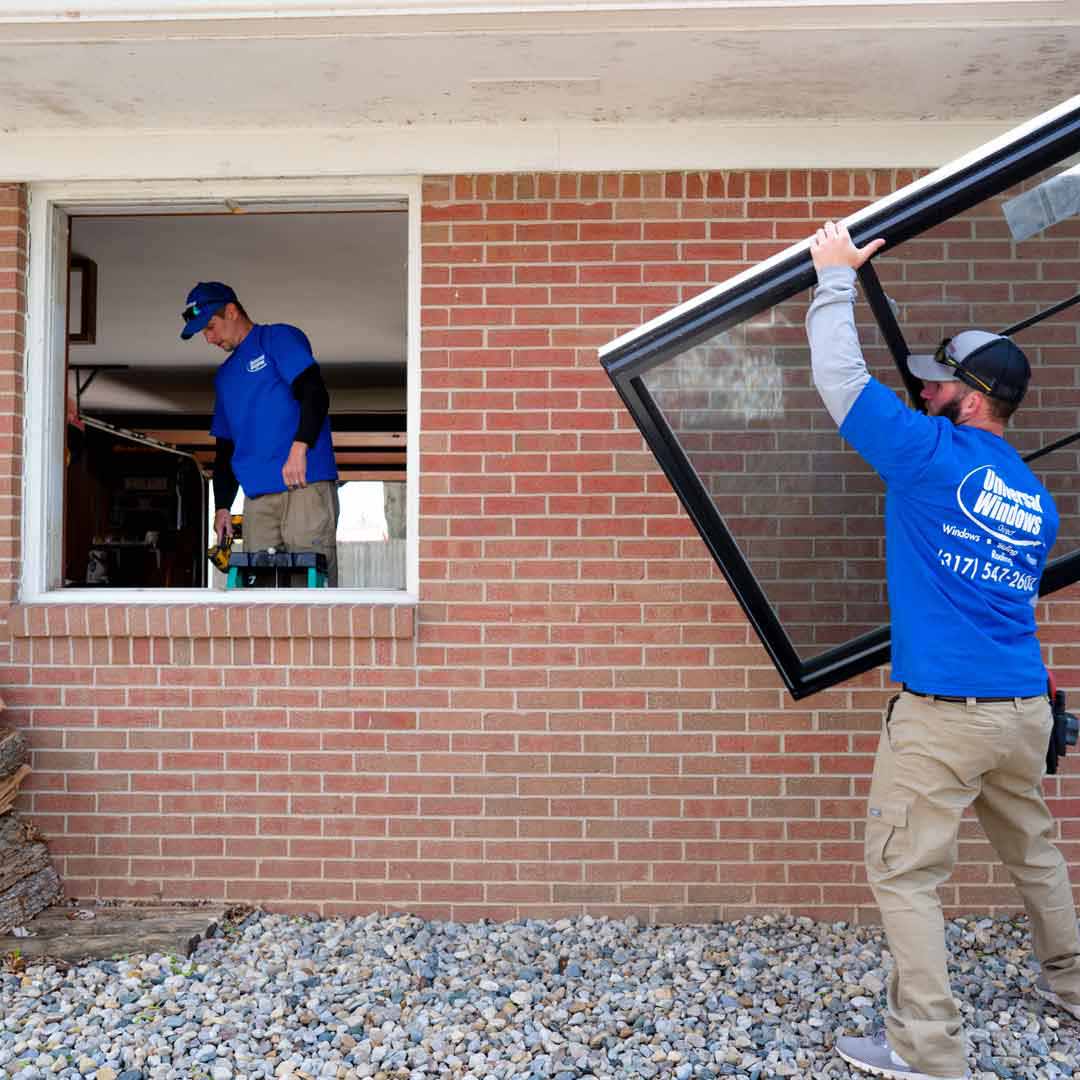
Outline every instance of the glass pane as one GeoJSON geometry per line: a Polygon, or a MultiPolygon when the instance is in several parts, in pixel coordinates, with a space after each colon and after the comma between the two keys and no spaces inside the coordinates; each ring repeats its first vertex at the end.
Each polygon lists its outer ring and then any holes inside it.
{"type": "MultiPolygon", "coordinates": [[[[744,596],[753,619],[767,603],[776,619],[756,626],[796,698],[865,671],[884,658],[889,619],[884,573],[884,496],[882,483],[859,457],[844,447],[812,384],[804,326],[809,290],[673,355],[669,352],[709,323],[717,327],[738,310],[809,283],[813,268],[804,242],[602,348],[601,360],[659,461],[667,461],[673,440],[681,447],[693,476],[679,466],[672,478],[685,507],[696,518],[704,495],[717,512],[699,521],[723,569],[741,589],[748,576],[756,587],[744,596]],[[840,651],[875,630],[873,641],[840,651]]],[[[895,319],[881,312],[890,341],[899,327],[912,351],[932,352],[944,336],[972,326],[1010,333],[1028,352],[1035,371],[1028,397],[1006,434],[1025,457],[1046,451],[1031,464],[1057,500],[1062,522],[1052,559],[1063,563],[1051,579],[1056,590],[1074,582],[1080,570],[1080,439],[1072,443],[1080,423],[1080,228],[1080,113],[1062,108],[983,148],[982,156],[950,164],[852,216],[851,227],[865,240],[872,221],[885,222],[886,239],[916,235],[874,260],[873,269],[887,293],[895,319]],[[1005,175],[1018,176],[1066,148],[1074,155],[998,196],[982,198],[1005,175]],[[1034,326],[1012,327],[1041,314],[1049,317],[1034,326]],[[956,213],[957,205],[983,198],[972,210],[956,213]],[[951,212],[953,217],[937,227],[928,224],[951,212]]],[[[907,400],[907,387],[868,304],[861,299],[854,314],[870,373],[907,400]]],[[[1013,512],[1003,503],[994,521],[1013,512]]],[[[806,235],[821,222],[806,220],[806,235]]]]}
{"type": "MultiPolygon", "coordinates": [[[[804,323],[809,296],[803,294],[669,359],[643,376],[644,383],[675,435],[801,657],[805,660],[887,621],[883,554],[882,485],[874,473],[842,441],[812,384],[804,323]]],[[[868,357],[874,356],[874,329],[863,327],[868,357]]]]}
{"type": "MultiPolygon", "coordinates": [[[[883,485],[859,457],[843,446],[812,385],[804,323],[809,294],[789,300],[662,363],[642,377],[803,661],[889,621],[883,571],[883,485]]],[[[874,264],[912,352],[931,352],[944,336],[972,326],[1001,331],[1075,295],[1080,283],[1080,168],[1073,158],[877,257],[874,264]]],[[[1014,335],[1030,357],[1034,374],[1028,396],[1009,426],[1008,439],[1026,455],[1080,430],[1080,303],[1014,335]]],[[[1056,499],[1062,522],[1054,557],[1080,549],[1080,444],[1078,440],[1033,462],[1033,468],[1056,499]]],[[[856,304],[856,319],[869,371],[907,399],[902,380],[866,303],[856,304]]]]}

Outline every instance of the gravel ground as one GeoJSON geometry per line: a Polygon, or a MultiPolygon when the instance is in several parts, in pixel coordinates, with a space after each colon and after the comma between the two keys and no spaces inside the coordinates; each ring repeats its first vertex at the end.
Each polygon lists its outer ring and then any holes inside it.
{"type": "MultiPolygon", "coordinates": [[[[201,945],[190,958],[139,955],[70,967],[20,967],[17,958],[0,977],[0,1076],[29,1080],[47,1077],[146,1080],[294,1077],[405,1080],[508,1078],[556,1080],[741,1077],[847,1078],[853,1075],[831,1049],[837,1034],[871,1032],[883,1002],[883,939],[879,928],[773,916],[702,926],[641,927],[636,920],[577,919],[467,924],[428,922],[407,916],[317,920],[255,912],[201,945]]],[[[971,1041],[970,1058],[975,1079],[1080,1077],[1080,1024],[1035,996],[1025,919],[957,919],[947,924],[955,986],[971,1041]]]]}

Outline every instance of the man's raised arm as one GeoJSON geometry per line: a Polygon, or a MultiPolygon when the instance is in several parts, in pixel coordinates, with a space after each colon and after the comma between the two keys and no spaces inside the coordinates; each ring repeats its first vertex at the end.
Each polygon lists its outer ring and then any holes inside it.
{"type": "Polygon", "coordinates": [[[854,246],[844,226],[826,222],[813,237],[810,250],[818,277],[818,285],[806,319],[814,383],[835,423],[840,426],[870,377],[865,365],[854,322],[855,271],[885,244],[883,239],[873,240],[860,249],[854,246]]]}

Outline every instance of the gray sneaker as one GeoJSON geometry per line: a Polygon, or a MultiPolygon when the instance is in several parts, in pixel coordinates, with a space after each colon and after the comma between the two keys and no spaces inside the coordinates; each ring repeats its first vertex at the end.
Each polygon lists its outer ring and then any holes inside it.
{"type": "Polygon", "coordinates": [[[844,1036],[837,1039],[835,1047],[839,1055],[850,1065],[857,1070],[893,1080],[967,1080],[968,1076],[966,1072],[960,1077],[940,1077],[925,1073],[909,1065],[890,1047],[885,1032],[871,1037],[856,1037],[844,1036]]]}
{"type": "Polygon", "coordinates": [[[1045,999],[1067,1012],[1073,1017],[1080,1020],[1080,1005],[1068,1002],[1052,991],[1045,974],[1040,973],[1035,984],[1035,991],[1045,999]]]}

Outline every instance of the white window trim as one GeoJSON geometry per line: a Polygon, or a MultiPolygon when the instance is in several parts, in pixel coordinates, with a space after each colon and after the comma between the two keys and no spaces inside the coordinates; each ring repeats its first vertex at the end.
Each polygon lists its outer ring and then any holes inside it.
{"type": "Polygon", "coordinates": [[[380,178],[344,177],[256,180],[60,182],[29,185],[29,239],[23,437],[24,462],[20,603],[96,604],[223,605],[260,603],[317,604],[415,604],[419,593],[420,256],[421,178],[409,176],[380,178]],[[72,214],[161,212],[180,206],[187,212],[224,210],[229,203],[257,200],[260,209],[339,209],[385,199],[406,200],[408,208],[406,524],[406,590],[309,589],[300,596],[294,590],[126,589],[62,588],[62,560],[66,389],[63,367],[66,327],[67,217],[72,214]]]}

